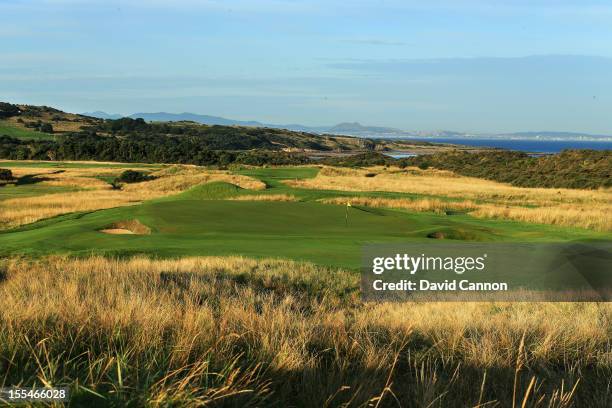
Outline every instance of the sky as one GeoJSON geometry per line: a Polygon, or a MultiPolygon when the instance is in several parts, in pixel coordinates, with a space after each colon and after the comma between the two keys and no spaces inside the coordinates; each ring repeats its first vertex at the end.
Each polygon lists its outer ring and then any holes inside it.
{"type": "Polygon", "coordinates": [[[124,114],[139,112],[189,112],[279,124],[296,123],[315,126],[357,121],[363,124],[394,127],[406,130],[451,130],[467,132],[566,131],[612,134],[612,1],[520,0],[420,0],[226,0],[0,0],[0,101],[54,106],[72,112],[101,111],[124,114]]]}

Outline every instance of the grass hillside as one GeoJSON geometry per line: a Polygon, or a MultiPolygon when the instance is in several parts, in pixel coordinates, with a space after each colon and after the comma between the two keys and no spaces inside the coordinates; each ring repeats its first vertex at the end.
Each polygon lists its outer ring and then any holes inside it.
{"type": "Polygon", "coordinates": [[[385,142],[378,142],[366,139],[345,136],[319,135],[282,129],[216,125],[210,126],[193,122],[158,122],[148,123],[141,119],[124,118],[115,120],[106,120],[75,114],[67,113],[47,106],[15,105],[0,102],[0,136],[4,135],[23,140],[42,139],[53,139],[52,135],[62,135],[75,134],[81,136],[95,134],[103,136],[124,138],[128,137],[141,140],[166,140],[170,138],[198,139],[205,148],[213,150],[239,150],[260,149],[276,151],[350,151],[384,149],[385,142]]]}
{"type": "Polygon", "coordinates": [[[80,115],[68,113],[46,106],[18,105],[2,102],[0,102],[0,136],[4,135],[24,140],[54,140],[54,135],[80,131],[86,127],[102,122],[99,119],[91,118],[80,115]]]}

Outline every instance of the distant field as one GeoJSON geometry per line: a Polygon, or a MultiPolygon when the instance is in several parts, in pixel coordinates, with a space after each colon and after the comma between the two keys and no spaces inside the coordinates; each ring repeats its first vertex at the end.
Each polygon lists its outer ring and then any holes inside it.
{"type": "Polygon", "coordinates": [[[12,124],[8,122],[0,120],[0,136],[4,135],[12,137],[19,139],[28,140],[33,140],[37,139],[42,140],[46,139],[50,140],[54,140],[54,135],[40,132],[28,129],[19,128],[12,124]]]}

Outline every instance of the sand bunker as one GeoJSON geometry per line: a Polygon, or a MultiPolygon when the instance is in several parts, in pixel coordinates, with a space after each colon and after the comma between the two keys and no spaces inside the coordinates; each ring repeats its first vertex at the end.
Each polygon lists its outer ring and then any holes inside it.
{"type": "Polygon", "coordinates": [[[131,231],[126,229],[113,228],[115,229],[110,228],[112,229],[104,229],[99,231],[106,234],[116,235],[125,234],[133,234],[135,233],[131,231]]]}
{"type": "Polygon", "coordinates": [[[113,224],[99,231],[106,234],[119,235],[148,235],[151,233],[151,229],[137,220],[130,220],[128,221],[120,221],[113,224]]]}

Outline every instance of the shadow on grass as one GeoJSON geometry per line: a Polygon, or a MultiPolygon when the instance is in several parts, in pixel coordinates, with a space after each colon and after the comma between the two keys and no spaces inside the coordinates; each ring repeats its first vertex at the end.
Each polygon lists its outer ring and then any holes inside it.
{"type": "Polygon", "coordinates": [[[60,174],[64,172],[64,170],[59,170],[51,173],[27,175],[17,178],[15,185],[16,186],[31,185],[46,181],[50,181],[51,179],[47,177],[40,177],[49,174],[60,174]]]}

